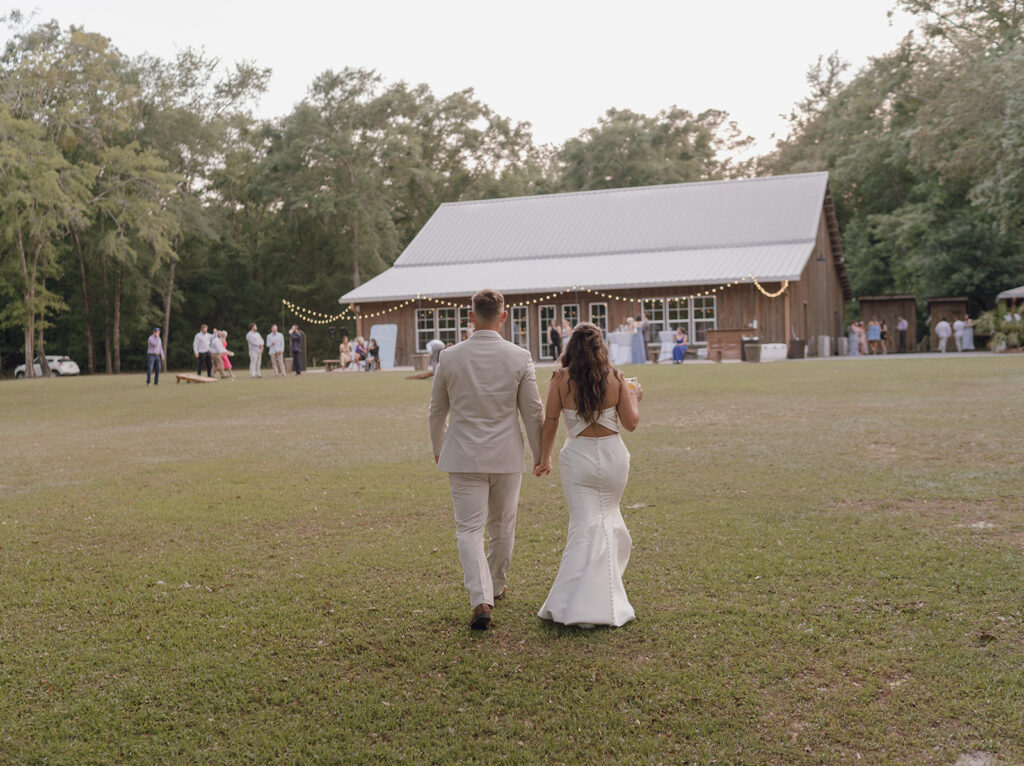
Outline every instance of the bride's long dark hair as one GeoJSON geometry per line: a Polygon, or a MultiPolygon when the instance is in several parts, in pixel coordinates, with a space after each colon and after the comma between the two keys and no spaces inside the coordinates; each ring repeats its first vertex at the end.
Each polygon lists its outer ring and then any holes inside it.
{"type": "Polygon", "coordinates": [[[607,389],[607,374],[610,366],[608,356],[601,329],[591,323],[580,323],[573,330],[566,344],[561,358],[562,366],[568,370],[570,386],[576,401],[576,411],[583,421],[592,424],[596,422],[602,410],[607,389]]]}

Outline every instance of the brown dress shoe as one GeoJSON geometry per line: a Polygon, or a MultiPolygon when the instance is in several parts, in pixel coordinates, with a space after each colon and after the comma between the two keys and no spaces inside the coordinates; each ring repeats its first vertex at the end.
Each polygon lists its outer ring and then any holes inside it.
{"type": "Polygon", "coordinates": [[[486,630],[491,620],[491,606],[486,604],[479,604],[474,608],[470,624],[471,629],[476,630],[486,630]]]}

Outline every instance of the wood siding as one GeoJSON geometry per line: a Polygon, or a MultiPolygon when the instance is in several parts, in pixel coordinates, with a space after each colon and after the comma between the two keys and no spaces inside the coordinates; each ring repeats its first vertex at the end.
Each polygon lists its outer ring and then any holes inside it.
{"type": "Polygon", "coordinates": [[[861,310],[861,317],[866,323],[872,319],[885,320],[888,332],[887,349],[891,354],[899,351],[899,340],[897,326],[899,316],[903,316],[908,321],[907,340],[907,352],[915,351],[916,339],[916,318],[917,308],[915,296],[866,296],[859,299],[861,310]]]}
{"type": "MultiPolygon", "coordinates": [[[[831,354],[837,354],[837,338],[842,335],[845,321],[841,268],[835,258],[824,209],[820,217],[814,249],[799,279],[791,281],[787,292],[777,298],[767,298],[749,281],[715,292],[716,328],[747,328],[756,317],[761,342],[782,343],[796,337],[808,341],[809,354],[814,355],[818,352],[818,337],[824,335],[831,337],[831,354]]],[[[608,328],[613,329],[640,312],[642,300],[681,298],[704,293],[717,285],[688,285],[675,287],[616,289],[603,290],[621,299],[610,300],[583,290],[561,294],[554,299],[532,303],[544,298],[544,294],[514,295],[505,296],[510,306],[529,302],[529,348],[535,359],[539,359],[538,315],[540,305],[555,305],[560,315],[562,305],[575,304],[579,306],[581,320],[588,320],[590,303],[608,303],[608,328]]],[[[382,316],[358,319],[357,332],[367,338],[375,324],[398,324],[396,365],[411,366],[416,347],[415,312],[417,308],[434,308],[439,306],[428,298],[400,309],[393,309],[394,303],[364,303],[357,306],[361,316],[386,311],[382,316]]],[[[470,296],[448,296],[445,301],[468,305],[470,296]]],[[[767,292],[776,292],[782,284],[776,282],[761,284],[767,292]]],[[[503,326],[503,335],[509,340],[511,319],[503,326]]]]}

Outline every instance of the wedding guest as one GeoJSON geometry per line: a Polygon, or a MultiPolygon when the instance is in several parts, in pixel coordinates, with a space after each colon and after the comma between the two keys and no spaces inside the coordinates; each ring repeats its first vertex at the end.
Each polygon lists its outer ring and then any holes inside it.
{"type": "Polygon", "coordinates": [[[278,325],[271,325],[271,329],[266,338],[267,350],[271,360],[275,377],[286,375],[285,367],[283,359],[285,346],[283,334],[278,331],[278,325]]]}
{"type": "Polygon", "coordinates": [[[938,339],[938,349],[940,353],[945,353],[948,340],[952,334],[952,327],[945,316],[935,325],[935,333],[938,339]]]}
{"type": "Polygon", "coordinates": [[[146,386],[150,385],[151,375],[153,379],[153,385],[158,385],[160,372],[165,361],[165,356],[160,335],[161,331],[159,327],[155,327],[150,337],[149,335],[147,350],[147,367],[146,386]]]}
{"type": "Polygon", "coordinates": [[[297,325],[293,325],[290,329],[289,334],[290,348],[293,365],[293,371],[300,376],[304,368],[304,334],[298,329],[297,325]]]}
{"type": "Polygon", "coordinates": [[[881,339],[881,329],[877,319],[871,319],[868,324],[866,336],[869,346],[870,354],[875,355],[879,352],[878,346],[881,339]]]}
{"type": "Polygon", "coordinates": [[[649,346],[651,338],[650,331],[650,322],[645,312],[641,312],[637,319],[639,331],[642,337],[643,347],[643,361],[646,363],[649,358],[649,346]]]}
{"type": "Polygon", "coordinates": [[[376,340],[371,338],[367,347],[367,371],[380,370],[380,351],[379,346],[376,340]]]}
{"type": "Polygon", "coordinates": [[[250,361],[250,378],[262,378],[261,372],[262,354],[264,346],[264,338],[258,333],[256,323],[251,323],[246,338],[248,346],[250,361]]]}
{"type": "Polygon", "coordinates": [[[361,336],[356,336],[355,343],[353,350],[355,363],[362,369],[365,369],[365,363],[367,359],[368,349],[365,339],[361,336]]]}
{"type": "Polygon", "coordinates": [[[688,335],[681,326],[676,329],[674,338],[673,353],[673,364],[679,364],[685,362],[685,356],[688,346],[688,335]]]}
{"type": "Polygon", "coordinates": [[[861,355],[868,355],[868,348],[866,328],[863,319],[857,322],[858,349],[861,355]]]}
{"type": "Polygon", "coordinates": [[[221,380],[228,376],[224,364],[224,348],[223,341],[216,327],[211,334],[210,348],[213,371],[221,380]]]}
{"type": "Polygon", "coordinates": [[[955,343],[956,349],[959,353],[963,351],[963,335],[965,326],[966,326],[962,319],[958,317],[954,321],[952,325],[953,336],[955,343]]]}
{"type": "Polygon", "coordinates": [[[898,349],[899,353],[905,353],[907,350],[907,333],[909,325],[907,319],[902,316],[898,316],[897,327],[896,327],[898,334],[898,349]]]}
{"type": "Polygon", "coordinates": [[[562,338],[560,325],[557,321],[553,321],[549,324],[548,333],[548,338],[551,349],[552,356],[557,360],[561,356],[562,350],[562,338]]]}
{"type": "Polygon", "coordinates": [[[632,336],[631,342],[632,352],[632,364],[641,364],[645,363],[647,359],[643,335],[641,327],[642,315],[638,315],[635,317],[630,317],[629,325],[632,336]]]}
{"type": "Polygon", "coordinates": [[[562,346],[563,350],[566,343],[572,331],[572,327],[566,318],[563,317],[560,333],[562,342],[562,346]]]}
{"type": "Polygon", "coordinates": [[[436,369],[439,362],[440,355],[447,345],[438,338],[434,338],[426,344],[426,351],[430,354],[429,363],[429,367],[432,372],[436,373],[436,369]]]}
{"type": "Polygon", "coordinates": [[[600,329],[591,323],[580,323],[567,340],[561,368],[553,374],[545,406],[539,463],[533,467],[535,476],[551,473],[552,452],[560,418],[564,418],[567,438],[559,456],[562,487],[569,510],[568,535],[557,575],[538,617],[563,624],[591,628],[599,625],[620,626],[636,618],[628,599],[621,578],[630,556],[632,541],[621,514],[620,504],[629,473],[630,455],[620,436],[620,430],[634,431],[640,421],[638,403],[642,398],[642,387],[628,385],[622,373],[610,365],[600,329]]]}
{"type": "Polygon", "coordinates": [[[347,335],[343,335],[339,348],[339,353],[340,369],[346,370],[353,361],[354,357],[352,346],[347,335]]]}
{"type": "Polygon", "coordinates": [[[207,330],[208,325],[202,324],[199,332],[194,336],[193,347],[194,352],[197,363],[197,375],[202,375],[204,368],[208,377],[212,377],[212,362],[210,348],[212,336],[207,330]]]}
{"type": "Polygon", "coordinates": [[[881,342],[880,344],[883,356],[887,354],[888,339],[889,339],[887,324],[884,319],[880,321],[880,335],[881,342]]]}
{"type": "Polygon", "coordinates": [[[236,379],[233,371],[233,365],[230,358],[235,354],[229,350],[227,346],[227,331],[221,331],[219,333],[224,351],[223,350],[222,360],[225,370],[233,382],[236,379]]]}
{"type": "Polygon", "coordinates": [[[848,333],[848,355],[853,356],[859,356],[859,335],[857,329],[857,321],[852,321],[849,326],[848,333]]]}
{"type": "Polygon", "coordinates": [[[963,346],[962,350],[967,351],[975,351],[973,323],[968,314],[965,314],[963,318],[964,323],[963,336],[963,346]]]}

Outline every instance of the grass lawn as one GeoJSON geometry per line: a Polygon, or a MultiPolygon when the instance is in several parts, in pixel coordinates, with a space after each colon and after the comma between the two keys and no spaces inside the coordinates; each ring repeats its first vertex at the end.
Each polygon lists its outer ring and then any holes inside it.
{"type": "Polygon", "coordinates": [[[406,380],[402,373],[316,375],[209,385],[144,385],[142,376],[0,382],[0,763],[243,762],[779,763],[954,763],[962,753],[982,751],[1014,764],[1024,761],[1024,516],[1021,428],[1024,356],[632,367],[645,386],[641,427],[625,437],[633,462],[622,510],[636,546],[624,582],[639,619],[623,628],[588,631],[556,627],[534,617],[558,568],[567,515],[558,478],[525,476],[510,590],[487,633],[470,632],[446,480],[433,466],[426,420],[430,381],[406,380]]]}

